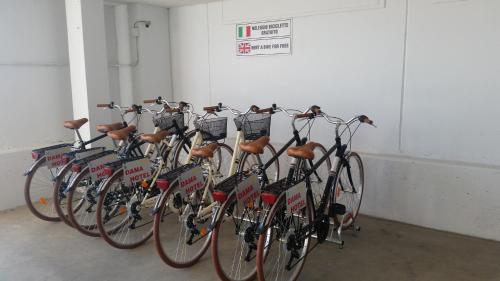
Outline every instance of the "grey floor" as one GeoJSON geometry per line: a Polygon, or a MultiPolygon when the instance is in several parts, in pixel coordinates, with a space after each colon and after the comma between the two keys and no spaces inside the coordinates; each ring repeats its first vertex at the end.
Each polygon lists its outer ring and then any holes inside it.
{"type": "MultiPolygon", "coordinates": [[[[363,229],[357,236],[345,235],[346,245],[342,251],[336,245],[324,244],[316,248],[309,257],[300,280],[365,280],[369,281],[414,280],[462,280],[466,281],[479,280],[500,280],[500,243],[471,238],[368,217],[360,217],[359,222],[363,229]]],[[[210,255],[206,255],[199,264],[187,270],[176,270],[168,267],[158,258],[151,242],[135,250],[125,251],[110,248],[101,239],[85,237],[61,223],[49,223],[40,221],[32,216],[25,207],[0,213],[0,281],[46,280],[55,281],[97,280],[101,281],[154,280],[218,280],[213,270],[210,255]]]]}

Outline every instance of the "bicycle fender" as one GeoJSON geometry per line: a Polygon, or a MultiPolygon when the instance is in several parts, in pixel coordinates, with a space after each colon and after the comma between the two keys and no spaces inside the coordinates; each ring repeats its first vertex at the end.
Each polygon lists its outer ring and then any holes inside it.
{"type": "Polygon", "coordinates": [[[36,165],[37,167],[38,163],[42,161],[43,160],[45,160],[45,156],[43,156],[41,157],[33,163],[32,164],[23,174],[23,176],[26,176],[30,175],[33,171],[36,165]]]}

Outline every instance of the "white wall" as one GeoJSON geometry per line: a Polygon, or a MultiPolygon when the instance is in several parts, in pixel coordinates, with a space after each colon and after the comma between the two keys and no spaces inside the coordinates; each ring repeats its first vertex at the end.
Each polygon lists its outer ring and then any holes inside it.
{"type": "Polygon", "coordinates": [[[0,95],[3,107],[0,122],[0,128],[2,135],[0,142],[0,178],[9,182],[0,187],[0,209],[10,208],[24,203],[23,194],[24,178],[22,174],[31,163],[30,149],[72,139],[72,133],[62,127],[63,121],[72,117],[71,93],[70,88],[64,0],[13,0],[11,1],[0,1],[0,24],[3,28],[0,49],[0,95]]]}
{"type": "MultiPolygon", "coordinates": [[[[274,102],[287,107],[303,108],[318,103],[326,112],[347,118],[357,114],[366,114],[374,119],[379,128],[364,127],[359,130],[353,144],[354,150],[362,152],[365,160],[367,185],[362,213],[443,230],[499,240],[500,226],[498,216],[500,209],[500,154],[497,147],[500,132],[491,121],[495,120],[499,101],[500,47],[500,2],[493,0],[443,1],[427,0],[405,0],[307,1],[257,0],[250,5],[242,0],[231,0],[222,2],[170,9],[174,96],[200,106],[221,101],[242,109],[254,103],[265,107],[274,102]],[[293,52],[292,56],[237,57],[235,53],[235,23],[265,19],[293,17],[293,52]]],[[[290,134],[288,119],[278,115],[273,118],[273,141],[282,143],[290,134]]],[[[333,131],[322,129],[313,136],[324,143],[332,143],[333,131]]]]}
{"type": "MultiPolygon", "coordinates": [[[[130,26],[133,26],[135,21],[144,20],[148,20],[152,22],[150,28],[140,27],[139,47],[139,64],[133,69],[134,101],[137,104],[142,104],[144,99],[151,99],[160,96],[168,100],[172,99],[171,67],[170,64],[170,41],[169,30],[168,9],[155,6],[133,4],[129,6],[129,12],[130,26]]],[[[140,124],[140,130],[144,132],[151,132],[154,127],[151,120],[151,115],[145,113],[140,124]]],[[[132,50],[135,50],[135,39],[131,35],[132,44],[132,50]]],[[[133,57],[135,57],[135,51],[133,51],[133,57]]]]}
{"type": "MultiPolygon", "coordinates": [[[[144,20],[148,20],[152,23],[149,28],[145,28],[144,25],[139,25],[139,64],[132,68],[132,79],[134,102],[136,104],[142,104],[144,99],[151,99],[160,96],[168,100],[173,100],[172,91],[170,57],[170,42],[168,9],[163,7],[137,4],[128,4],[128,10],[129,20],[131,61],[135,63],[136,57],[136,47],[135,38],[131,29],[136,21],[144,20]]],[[[131,67],[129,61],[119,61],[118,56],[118,48],[116,34],[114,6],[110,5],[105,7],[106,30],[108,57],[111,66],[109,70],[110,78],[110,87],[112,100],[121,105],[120,96],[120,90],[119,73],[120,69],[131,67]],[[119,68],[113,65],[121,64],[119,68]]],[[[141,132],[150,132],[153,128],[150,115],[144,114],[141,119],[140,128],[141,132]]],[[[124,106],[131,106],[128,104],[121,104],[124,106]]],[[[114,120],[117,120],[115,113],[114,120]]]]}
{"type": "MultiPolygon", "coordinates": [[[[106,103],[112,101],[120,104],[120,93],[119,72],[119,68],[115,66],[118,64],[117,43],[116,33],[115,14],[115,10],[114,6],[110,5],[104,5],[105,19],[105,26],[107,53],[108,60],[109,64],[108,73],[109,81],[110,97],[110,101],[103,100],[102,103],[106,103]]],[[[120,117],[113,113],[112,117],[113,121],[120,121],[120,117]]]]}

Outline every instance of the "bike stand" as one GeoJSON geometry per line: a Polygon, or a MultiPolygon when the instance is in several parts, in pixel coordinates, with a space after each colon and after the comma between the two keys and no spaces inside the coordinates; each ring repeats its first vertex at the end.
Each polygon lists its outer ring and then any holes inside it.
{"type": "MultiPolygon", "coordinates": [[[[345,219],[345,215],[343,215],[341,219],[341,224],[337,227],[335,227],[335,222],[331,219],[330,218],[330,223],[331,229],[329,230],[330,234],[328,236],[325,240],[325,241],[339,245],[339,249],[343,249],[344,244],[344,240],[342,238],[343,227],[343,223],[345,219]]],[[[353,223],[345,230],[353,230],[354,235],[361,230],[361,227],[356,225],[357,224],[353,223]]],[[[313,233],[312,237],[316,239],[317,239],[317,235],[313,233]]]]}

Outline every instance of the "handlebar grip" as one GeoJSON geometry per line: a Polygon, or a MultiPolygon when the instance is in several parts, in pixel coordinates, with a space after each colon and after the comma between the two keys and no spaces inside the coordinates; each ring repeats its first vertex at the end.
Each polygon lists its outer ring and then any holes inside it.
{"type": "Polygon", "coordinates": [[[370,118],[365,115],[362,115],[358,117],[358,119],[361,123],[365,123],[370,125],[374,125],[374,123],[370,118]]]}
{"type": "Polygon", "coordinates": [[[125,114],[126,113],[136,112],[136,109],[132,108],[127,108],[129,109],[125,110],[125,114]]]}
{"type": "Polygon", "coordinates": [[[149,99],[147,100],[142,101],[146,104],[157,103],[157,99],[149,99]]]}
{"type": "Polygon", "coordinates": [[[212,112],[218,110],[219,108],[219,106],[211,106],[207,107],[204,107],[203,110],[208,112],[212,112]]]}
{"type": "Polygon", "coordinates": [[[256,110],[255,113],[272,113],[270,114],[274,113],[274,109],[271,107],[272,108],[260,109],[256,110]]]}
{"type": "Polygon", "coordinates": [[[165,110],[167,113],[171,113],[180,112],[182,111],[178,108],[165,108],[165,110]]]}
{"type": "Polygon", "coordinates": [[[299,114],[295,115],[295,118],[310,118],[314,117],[314,114],[312,113],[301,113],[303,114],[299,114]]]}
{"type": "Polygon", "coordinates": [[[109,108],[110,106],[110,104],[97,104],[97,107],[100,108],[109,108]]]}
{"type": "Polygon", "coordinates": [[[310,107],[311,112],[313,112],[315,114],[320,114],[321,112],[321,108],[319,106],[315,105],[314,105],[310,107]]]}

